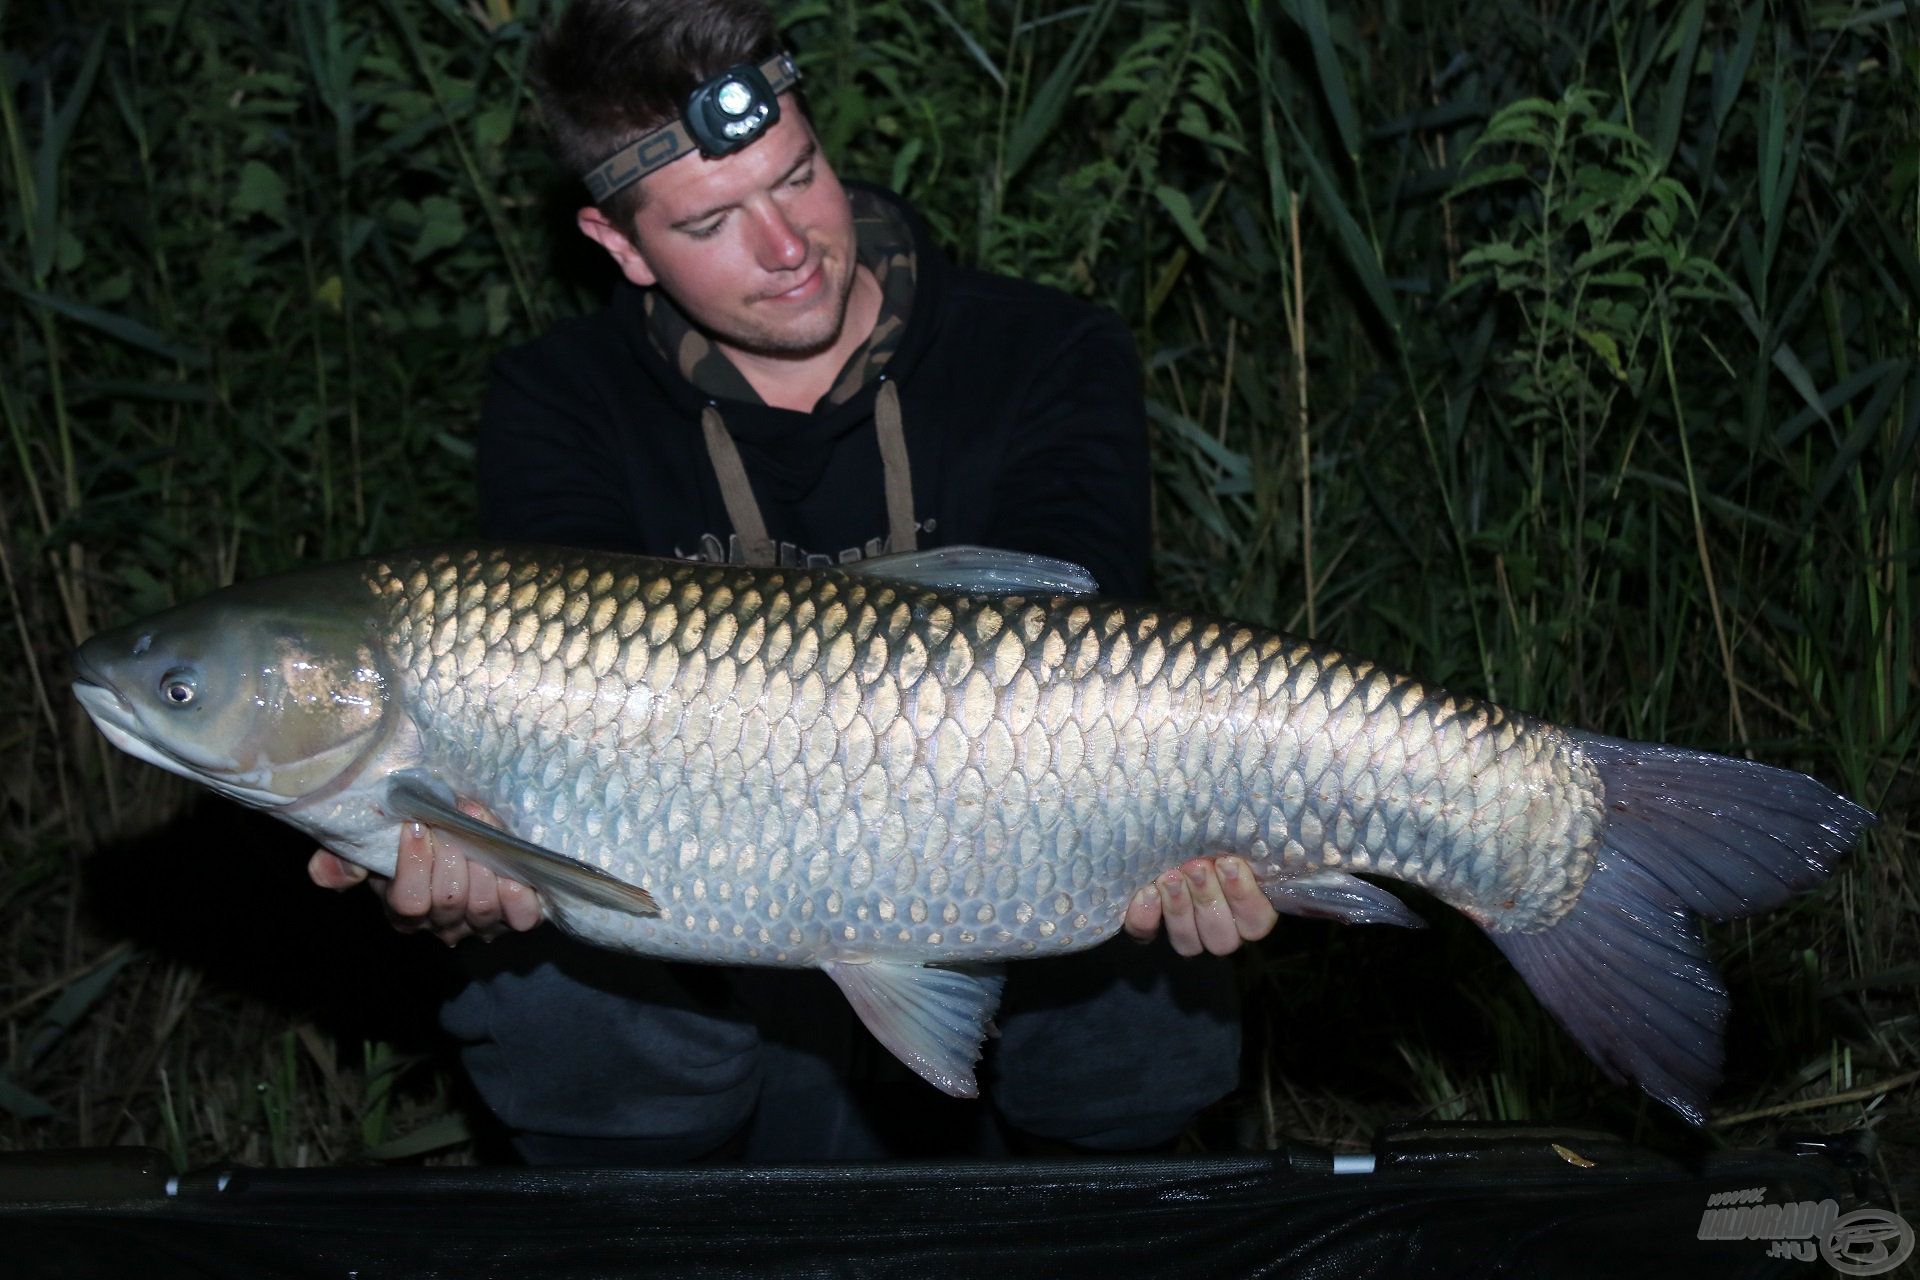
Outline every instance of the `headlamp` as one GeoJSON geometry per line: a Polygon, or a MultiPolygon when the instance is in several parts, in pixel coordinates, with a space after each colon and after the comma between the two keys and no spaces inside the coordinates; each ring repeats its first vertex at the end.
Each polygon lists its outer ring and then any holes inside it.
{"type": "Polygon", "coordinates": [[[757,66],[747,63],[737,64],[707,79],[690,93],[679,118],[619,149],[583,177],[592,199],[598,204],[654,171],[696,150],[708,157],[724,156],[748,145],[781,118],[777,97],[798,82],[799,72],[790,54],[781,51],[757,66]]]}

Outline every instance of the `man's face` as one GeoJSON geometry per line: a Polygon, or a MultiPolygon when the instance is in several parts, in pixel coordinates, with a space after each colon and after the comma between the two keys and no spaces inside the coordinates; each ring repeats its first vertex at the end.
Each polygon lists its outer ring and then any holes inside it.
{"type": "Polygon", "coordinates": [[[779,121],[748,147],[717,160],[695,155],[674,162],[642,179],[644,198],[629,241],[591,210],[582,210],[580,227],[612,254],[629,280],[643,286],[658,284],[693,321],[725,344],[757,355],[805,357],[830,348],[840,336],[857,262],[850,205],[807,122],[788,96],[779,121]]]}

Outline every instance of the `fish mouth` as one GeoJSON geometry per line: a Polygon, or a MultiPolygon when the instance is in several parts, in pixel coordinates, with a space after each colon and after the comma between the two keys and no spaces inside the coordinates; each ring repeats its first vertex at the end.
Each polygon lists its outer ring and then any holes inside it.
{"type": "Polygon", "coordinates": [[[139,760],[205,786],[242,803],[260,808],[278,808],[296,799],[255,786],[249,786],[233,776],[225,775],[170,752],[143,732],[133,705],[114,688],[93,678],[83,657],[75,660],[79,675],[70,688],[95,724],[113,746],[139,760]]]}
{"type": "MultiPolygon", "coordinates": [[[[131,703],[110,686],[93,679],[85,670],[74,682],[71,690],[95,724],[115,747],[145,762],[197,781],[204,781],[204,776],[185,762],[159,748],[139,731],[139,723],[131,703]]],[[[84,669],[85,663],[81,660],[75,664],[84,669]]]]}
{"type": "Polygon", "coordinates": [[[72,684],[72,691],[98,727],[112,737],[115,732],[126,733],[136,724],[132,705],[114,689],[84,669],[84,659],[75,664],[82,668],[80,675],[72,684]]]}

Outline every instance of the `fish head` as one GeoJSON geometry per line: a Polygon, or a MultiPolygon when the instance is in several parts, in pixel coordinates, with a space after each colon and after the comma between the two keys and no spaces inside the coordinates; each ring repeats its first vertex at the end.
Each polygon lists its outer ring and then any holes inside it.
{"type": "Polygon", "coordinates": [[[76,653],[74,692],[97,726],[114,745],[134,756],[257,808],[274,809],[311,797],[349,779],[380,739],[391,708],[391,684],[377,628],[359,599],[319,589],[295,575],[226,590],[87,640],[76,653]]]}

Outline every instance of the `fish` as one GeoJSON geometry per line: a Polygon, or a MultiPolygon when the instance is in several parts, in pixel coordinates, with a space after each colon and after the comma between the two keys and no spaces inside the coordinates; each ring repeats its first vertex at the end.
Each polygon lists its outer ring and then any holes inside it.
{"type": "Polygon", "coordinates": [[[469,545],[377,556],[245,582],[90,639],[75,654],[74,694],[113,746],[296,826],[345,858],[390,875],[403,822],[454,832],[474,859],[538,890],[550,918],[589,944],[678,961],[824,969],[880,1042],[937,1089],[968,1097],[1007,963],[1088,949],[1115,935],[1134,894],[1193,855],[1239,854],[1280,913],[1413,927],[1425,922],[1379,880],[1411,885],[1468,916],[1486,932],[1553,1016],[1601,1069],[1701,1124],[1722,1068],[1728,1000],[1698,926],[1767,912],[1824,881],[1876,818],[1812,776],[1760,763],[1562,727],[1260,626],[1101,595],[1087,572],[1063,560],[955,546],[820,568],[754,568],[552,547],[469,545]]]}

